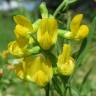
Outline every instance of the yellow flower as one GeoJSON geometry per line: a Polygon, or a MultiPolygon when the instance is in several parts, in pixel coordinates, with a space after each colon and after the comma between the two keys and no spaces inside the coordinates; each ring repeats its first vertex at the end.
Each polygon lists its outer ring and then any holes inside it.
{"type": "Polygon", "coordinates": [[[71,32],[67,32],[65,35],[65,37],[70,38],[68,39],[73,39],[77,40],[84,39],[86,36],[87,38],[88,32],[89,34],[89,29],[87,25],[80,25],[83,18],[83,14],[79,14],[77,15],[73,18],[71,22],[70,27],[71,32]]]}
{"type": "Polygon", "coordinates": [[[17,57],[21,57],[27,54],[28,50],[27,47],[31,45],[31,48],[33,46],[34,42],[33,38],[28,34],[33,31],[33,28],[31,23],[26,17],[22,16],[14,16],[14,19],[17,25],[16,25],[15,29],[16,37],[16,41],[14,41],[10,43],[9,42],[8,48],[9,52],[14,56],[17,57]]]}
{"type": "Polygon", "coordinates": [[[22,78],[20,79],[25,79],[33,82],[41,86],[43,86],[47,83],[52,79],[53,73],[51,63],[49,59],[44,57],[42,54],[39,54],[34,57],[30,57],[32,56],[24,58],[23,62],[15,65],[16,75],[17,73],[18,77],[22,78]]]}
{"type": "Polygon", "coordinates": [[[71,46],[68,44],[64,44],[63,51],[60,55],[59,55],[57,64],[58,70],[60,73],[66,76],[67,76],[71,75],[74,71],[75,64],[74,60],[71,56],[71,46]]]}
{"type": "MultiPolygon", "coordinates": [[[[29,39],[22,37],[19,38],[15,41],[10,42],[8,45],[8,50],[13,56],[17,57],[21,57],[26,56],[32,53],[33,51],[35,53],[36,50],[34,50],[33,43],[34,45],[34,41],[32,37],[29,38],[29,39]]],[[[38,48],[37,51],[39,50],[38,48]]],[[[36,47],[34,48],[36,49],[36,47]]]]}
{"type": "Polygon", "coordinates": [[[50,17],[52,18],[45,18],[41,19],[40,26],[37,33],[37,39],[40,45],[44,50],[49,50],[47,49],[51,48],[51,46],[55,44],[57,39],[57,22],[54,18],[50,17]]]}
{"type": "Polygon", "coordinates": [[[33,27],[30,20],[28,20],[25,16],[17,15],[19,16],[14,16],[14,21],[15,21],[17,25],[16,24],[15,30],[14,30],[17,38],[20,36],[26,36],[32,32],[33,32],[33,27]]]}

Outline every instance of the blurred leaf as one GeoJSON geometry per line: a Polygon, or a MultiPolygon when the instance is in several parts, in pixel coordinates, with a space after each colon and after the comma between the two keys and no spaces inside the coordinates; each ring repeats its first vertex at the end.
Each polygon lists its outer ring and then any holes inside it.
{"type": "Polygon", "coordinates": [[[94,66],[93,64],[85,75],[80,86],[80,90],[79,91],[81,92],[83,87],[91,73],[94,67],[94,66]]]}
{"type": "MultiPolygon", "coordinates": [[[[52,82],[55,89],[60,96],[63,96],[62,88],[62,84],[59,79],[55,76],[54,76],[52,80],[54,82],[52,82]]],[[[64,91],[64,90],[63,89],[63,91],[64,91]]]]}
{"type": "Polygon", "coordinates": [[[77,88],[72,87],[72,95],[75,96],[80,96],[78,91],[77,88]]]}
{"type": "Polygon", "coordinates": [[[76,57],[77,57],[77,60],[78,58],[82,52],[85,48],[87,43],[87,38],[85,38],[82,42],[81,47],[80,45],[80,49],[76,57]]]}

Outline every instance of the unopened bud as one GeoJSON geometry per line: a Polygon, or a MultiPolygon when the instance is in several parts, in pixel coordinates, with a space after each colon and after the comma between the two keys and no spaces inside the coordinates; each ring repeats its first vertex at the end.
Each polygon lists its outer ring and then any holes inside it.
{"type": "Polygon", "coordinates": [[[3,69],[0,69],[0,77],[4,76],[3,75],[3,69]]]}
{"type": "Polygon", "coordinates": [[[6,50],[2,52],[2,55],[3,59],[7,59],[9,54],[8,50],[6,50]]]}

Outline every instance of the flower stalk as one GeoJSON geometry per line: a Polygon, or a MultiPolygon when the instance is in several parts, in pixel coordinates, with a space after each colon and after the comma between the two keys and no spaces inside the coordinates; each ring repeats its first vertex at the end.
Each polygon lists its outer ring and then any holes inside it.
{"type": "MultiPolygon", "coordinates": [[[[76,1],[78,0],[63,0],[56,10],[53,15],[48,14],[48,10],[45,3],[41,3],[40,8],[41,14],[41,18],[39,18],[32,24],[30,20],[27,17],[19,15],[13,17],[16,24],[15,30],[14,31],[17,39],[9,43],[8,47],[8,51],[15,59],[14,63],[13,61],[15,71],[17,76],[25,81],[27,80],[32,82],[45,89],[45,95],[48,96],[50,95],[50,87],[52,84],[53,90],[53,94],[55,91],[62,96],[67,96],[68,91],[70,95],[71,96],[72,96],[71,88],[70,79],[74,74],[75,67],[77,63],[76,60],[76,59],[73,55],[73,50],[74,50],[73,46],[78,43],[71,43],[71,41],[79,41],[83,40],[88,37],[87,36],[89,32],[89,27],[86,25],[85,24],[81,25],[82,17],[83,19],[83,14],[78,14],[71,19],[71,15],[69,11],[67,14],[68,17],[67,22],[63,29],[60,27],[58,22],[57,21],[56,17],[61,9],[65,8],[64,9],[63,12],[68,6],[68,5],[76,1]],[[51,84],[50,82],[51,80],[51,84]]],[[[82,43],[78,42],[79,45],[79,43],[81,44],[82,43]]]]}

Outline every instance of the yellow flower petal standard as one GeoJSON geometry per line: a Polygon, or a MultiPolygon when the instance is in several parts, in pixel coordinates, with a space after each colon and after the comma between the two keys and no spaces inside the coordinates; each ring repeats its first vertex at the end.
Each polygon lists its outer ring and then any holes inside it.
{"type": "Polygon", "coordinates": [[[24,16],[14,16],[14,21],[15,21],[17,25],[16,24],[15,30],[14,30],[17,38],[21,36],[25,36],[25,37],[29,34],[33,32],[33,27],[30,21],[24,16]]]}
{"type": "Polygon", "coordinates": [[[74,72],[75,64],[74,59],[70,56],[71,54],[71,46],[67,44],[64,44],[63,51],[60,55],[59,55],[57,64],[58,70],[62,75],[69,76],[74,72]]]}
{"type": "Polygon", "coordinates": [[[49,50],[47,49],[51,48],[52,45],[56,43],[57,37],[57,21],[53,18],[43,18],[41,21],[40,26],[37,33],[37,39],[40,45],[44,50],[49,50]]]}
{"type": "Polygon", "coordinates": [[[51,63],[49,59],[44,57],[42,54],[39,54],[35,57],[30,57],[32,56],[24,58],[23,63],[21,64],[17,64],[15,68],[16,72],[17,75],[22,79],[26,79],[32,81],[41,86],[43,86],[51,80],[53,75],[52,67],[51,63]]]}
{"type": "Polygon", "coordinates": [[[65,33],[65,37],[69,39],[81,40],[82,39],[86,38],[89,32],[89,29],[87,25],[80,25],[83,18],[83,14],[79,14],[74,17],[73,18],[70,25],[70,32],[65,33]]]}
{"type": "Polygon", "coordinates": [[[73,34],[73,36],[75,36],[79,29],[81,22],[83,18],[83,14],[79,14],[75,16],[72,20],[70,25],[70,29],[73,34]]]}
{"type": "Polygon", "coordinates": [[[33,28],[32,23],[31,23],[29,19],[28,20],[25,16],[17,15],[19,16],[14,16],[14,20],[16,23],[17,24],[18,24],[31,30],[32,32],[33,28]]]}

